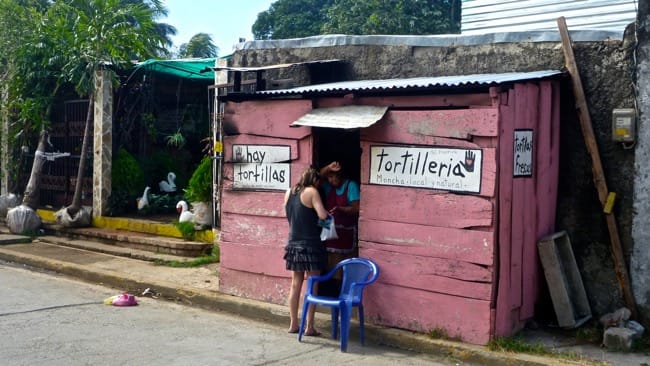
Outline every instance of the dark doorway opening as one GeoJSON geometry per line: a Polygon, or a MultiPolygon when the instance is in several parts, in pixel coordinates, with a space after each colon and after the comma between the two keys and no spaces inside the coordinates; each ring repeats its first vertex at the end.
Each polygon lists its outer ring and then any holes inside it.
{"type": "MultiPolygon", "coordinates": [[[[361,168],[361,161],[360,133],[359,129],[349,130],[345,129],[325,128],[313,128],[314,141],[313,164],[319,169],[334,161],[338,161],[342,165],[343,177],[360,184],[361,168]]],[[[320,284],[319,290],[319,294],[326,296],[338,297],[341,289],[341,273],[336,273],[333,278],[320,284]]],[[[358,255],[357,248],[351,253],[344,254],[338,253],[328,253],[328,268],[333,268],[337,262],[345,258],[353,257],[358,255]]],[[[326,208],[328,208],[324,192],[321,192],[326,208]]],[[[354,229],[354,240],[356,243],[356,229],[354,229]]],[[[337,223],[337,231],[339,227],[337,223]]]]}
{"type": "Polygon", "coordinates": [[[360,161],[362,151],[360,145],[360,133],[359,129],[350,130],[333,128],[321,128],[313,127],[314,143],[314,155],[313,164],[319,169],[333,161],[339,161],[343,167],[343,175],[348,178],[358,183],[360,182],[360,161]]]}

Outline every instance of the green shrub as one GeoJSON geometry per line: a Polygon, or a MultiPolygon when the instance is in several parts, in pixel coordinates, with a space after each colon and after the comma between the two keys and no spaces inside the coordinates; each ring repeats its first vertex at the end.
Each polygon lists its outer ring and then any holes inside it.
{"type": "Polygon", "coordinates": [[[175,194],[169,193],[160,195],[156,194],[151,194],[150,200],[150,204],[152,207],[152,212],[162,214],[177,214],[176,204],[183,199],[182,194],[175,194]]]}
{"type": "Polygon", "coordinates": [[[210,202],[212,199],[212,161],[210,157],[204,157],[192,175],[189,181],[188,186],[184,191],[184,196],[188,202],[210,202]]]}
{"type": "Polygon", "coordinates": [[[194,240],[195,236],[194,222],[176,222],[175,225],[178,229],[182,235],[183,239],[190,241],[194,240]]]}
{"type": "Polygon", "coordinates": [[[144,175],[140,166],[135,158],[124,149],[120,149],[113,160],[111,177],[112,183],[112,189],[108,204],[108,216],[116,216],[136,209],[136,198],[140,196],[144,190],[144,175]]]}
{"type": "Polygon", "coordinates": [[[115,191],[123,191],[135,198],[139,196],[144,189],[144,177],[142,169],[135,158],[128,152],[124,149],[120,149],[113,161],[111,178],[112,180],[112,189],[115,191]]]}

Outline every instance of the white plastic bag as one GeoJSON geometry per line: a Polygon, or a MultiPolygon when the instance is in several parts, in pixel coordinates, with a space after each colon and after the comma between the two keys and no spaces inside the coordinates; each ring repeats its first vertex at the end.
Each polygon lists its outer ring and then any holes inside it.
{"type": "Polygon", "coordinates": [[[328,217],[327,221],[329,221],[328,225],[324,226],[322,229],[320,236],[321,241],[333,240],[338,239],[338,237],[335,226],[334,218],[332,216],[328,217]]]}

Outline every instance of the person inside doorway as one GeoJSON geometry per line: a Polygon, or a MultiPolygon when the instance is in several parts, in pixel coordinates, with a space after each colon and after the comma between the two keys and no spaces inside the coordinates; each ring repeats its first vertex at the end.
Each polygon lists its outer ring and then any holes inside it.
{"type": "MultiPolygon", "coordinates": [[[[320,169],[320,176],[326,178],[322,180],[322,191],[326,210],[334,217],[338,239],[324,241],[328,254],[328,271],[343,259],[358,257],[358,224],[360,201],[360,191],[358,183],[345,177],[344,168],[339,161],[334,161],[320,169]]],[[[323,284],[325,295],[337,296],[340,289],[341,273],[337,273],[333,277],[335,281],[329,284],[323,284]]]]}

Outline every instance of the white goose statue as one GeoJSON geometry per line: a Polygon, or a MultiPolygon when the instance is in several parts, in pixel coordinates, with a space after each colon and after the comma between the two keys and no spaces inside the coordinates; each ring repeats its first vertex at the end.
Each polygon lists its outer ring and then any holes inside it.
{"type": "Polygon", "coordinates": [[[166,181],[164,180],[159,182],[159,188],[161,192],[175,192],[177,188],[176,187],[175,180],[176,176],[174,172],[169,172],[167,176],[167,180],[166,181]]]}
{"type": "Polygon", "coordinates": [[[142,196],[137,198],[136,200],[137,202],[137,206],[138,210],[142,210],[143,209],[147,206],[149,205],[147,194],[151,187],[147,186],[145,188],[142,196]]]}
{"type": "Polygon", "coordinates": [[[192,213],[188,208],[188,204],[184,201],[182,200],[177,203],[176,208],[177,210],[180,214],[179,218],[179,222],[194,222],[195,216],[194,218],[194,213],[192,213]]]}

